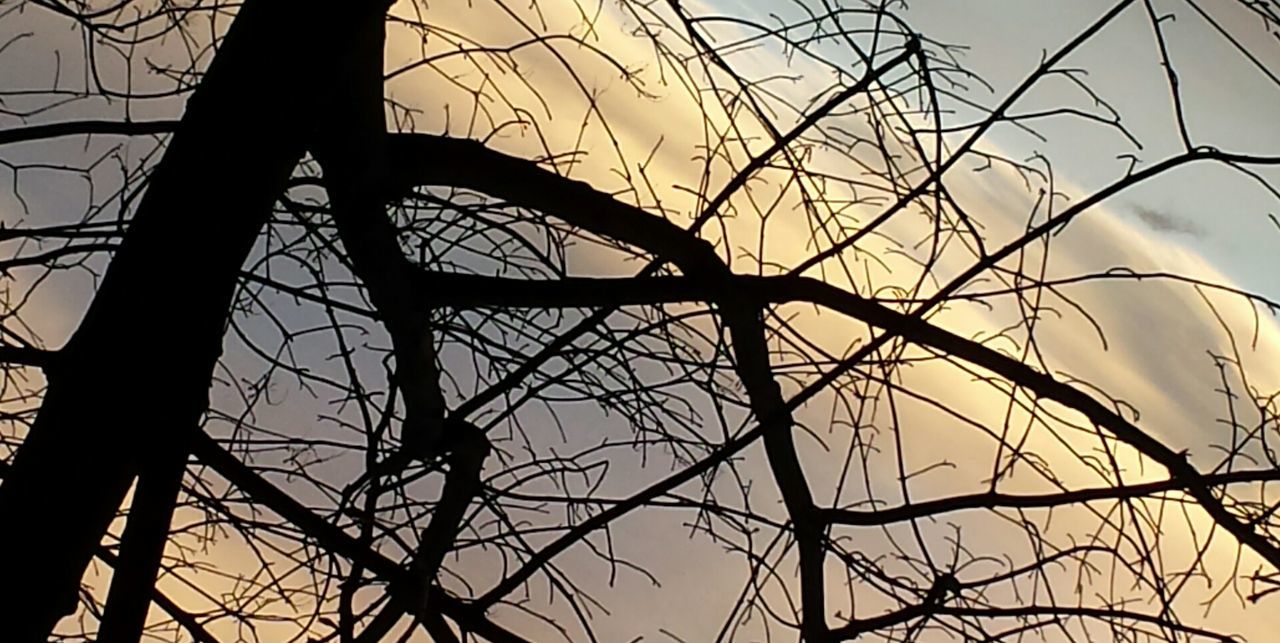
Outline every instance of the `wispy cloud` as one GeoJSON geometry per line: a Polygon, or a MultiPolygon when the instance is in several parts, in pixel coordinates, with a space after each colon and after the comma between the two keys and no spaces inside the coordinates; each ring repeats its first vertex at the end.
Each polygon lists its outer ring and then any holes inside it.
{"type": "Polygon", "coordinates": [[[1176,214],[1140,205],[1133,205],[1131,208],[1135,216],[1150,229],[1159,232],[1188,235],[1197,238],[1203,238],[1207,236],[1207,230],[1191,220],[1176,214]]]}

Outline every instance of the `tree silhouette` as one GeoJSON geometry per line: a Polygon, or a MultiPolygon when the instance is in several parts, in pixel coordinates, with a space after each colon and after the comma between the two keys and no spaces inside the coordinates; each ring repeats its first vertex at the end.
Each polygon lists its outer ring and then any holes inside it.
{"type": "MultiPolygon", "coordinates": [[[[1237,185],[1190,168],[1217,167],[1280,199],[1280,150],[1235,148],[1202,133],[1201,119],[1230,120],[1185,87],[1177,66],[1190,20],[1257,83],[1237,99],[1251,106],[1280,90],[1280,3],[1118,0],[1045,52],[1022,79],[999,91],[965,63],[964,48],[917,29],[906,3],[799,2],[767,7],[624,0],[615,4],[148,0],[3,2],[1,161],[13,176],[0,242],[6,250],[3,325],[5,456],[0,472],[0,609],[6,640],[435,640],[618,640],[659,632],[675,640],[1233,640],[1237,610],[1256,618],[1280,583],[1275,384],[1246,366],[1268,352],[1275,302],[1215,274],[1177,273],[1071,243],[1119,197],[1180,177],[1223,192],[1237,185]],[[1185,298],[1215,342],[1164,346],[1218,405],[1196,434],[1161,424],[1181,392],[1120,376],[1129,349],[1108,336],[1157,336],[1185,298]],[[1119,50],[1105,39],[1138,29],[1161,92],[1116,97],[1090,79],[1089,66],[1119,50]],[[1059,141],[1106,178],[1066,188],[1046,155],[1010,152],[1027,141],[1059,141]],[[1175,301],[1145,320],[1115,320],[1118,299],[1175,301]]],[[[1152,234],[1197,234],[1204,229],[1142,206],[1152,234]]]]}

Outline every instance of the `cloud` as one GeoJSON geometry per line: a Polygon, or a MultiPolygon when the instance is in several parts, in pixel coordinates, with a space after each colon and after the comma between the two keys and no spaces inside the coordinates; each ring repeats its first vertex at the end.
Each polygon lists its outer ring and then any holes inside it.
{"type": "Polygon", "coordinates": [[[1208,231],[1193,221],[1182,216],[1140,205],[1132,205],[1131,209],[1135,216],[1148,227],[1157,232],[1188,235],[1200,239],[1206,238],[1208,231]]]}

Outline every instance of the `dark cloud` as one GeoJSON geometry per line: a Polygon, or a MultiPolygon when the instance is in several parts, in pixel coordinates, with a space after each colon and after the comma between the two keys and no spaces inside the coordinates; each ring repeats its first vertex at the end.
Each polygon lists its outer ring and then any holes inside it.
{"type": "Polygon", "coordinates": [[[1206,230],[1193,221],[1171,213],[1157,210],[1143,206],[1135,205],[1132,210],[1136,217],[1150,228],[1158,232],[1184,234],[1203,239],[1208,234],[1206,230]]]}

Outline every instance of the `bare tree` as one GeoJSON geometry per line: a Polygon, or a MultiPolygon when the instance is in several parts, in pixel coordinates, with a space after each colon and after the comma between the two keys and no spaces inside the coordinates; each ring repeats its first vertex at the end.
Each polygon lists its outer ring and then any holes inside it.
{"type": "Polygon", "coordinates": [[[1280,192],[1280,151],[1266,132],[1280,93],[1280,5],[1273,0],[1037,3],[1070,10],[1040,55],[987,71],[970,60],[923,3],[804,1],[783,4],[646,2],[457,3],[265,0],[13,0],[2,2],[0,161],[12,178],[3,211],[3,465],[0,469],[0,617],[7,640],[625,640],[664,635],[674,640],[1235,640],[1280,588],[1280,509],[1274,301],[1191,257],[1172,268],[1131,247],[1157,235],[1228,234],[1280,192]],[[1187,217],[1142,194],[1209,194],[1236,219],[1187,217]],[[1230,102],[1195,84],[1198,77],[1232,80],[1230,102]],[[1137,370],[1133,360],[1158,360],[1180,376],[1137,370]],[[1131,222],[1114,212],[1121,199],[1137,202],[1131,222]],[[1192,43],[1213,51],[1191,64],[1192,43]]]}

